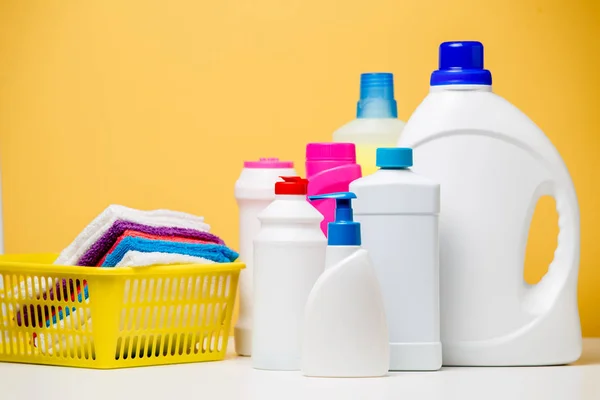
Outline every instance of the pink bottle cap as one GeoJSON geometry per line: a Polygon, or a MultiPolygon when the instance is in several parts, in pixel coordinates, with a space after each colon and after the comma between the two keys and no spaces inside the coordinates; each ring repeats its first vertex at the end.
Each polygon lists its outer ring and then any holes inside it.
{"type": "Polygon", "coordinates": [[[351,143],[309,143],[306,148],[306,161],[314,161],[318,160],[323,161],[349,161],[352,163],[356,163],[356,153],[355,144],[351,143]]]}
{"type": "Polygon", "coordinates": [[[293,162],[289,161],[280,161],[279,158],[260,158],[259,161],[244,161],[244,168],[259,169],[265,169],[286,168],[293,168],[293,162]]]}

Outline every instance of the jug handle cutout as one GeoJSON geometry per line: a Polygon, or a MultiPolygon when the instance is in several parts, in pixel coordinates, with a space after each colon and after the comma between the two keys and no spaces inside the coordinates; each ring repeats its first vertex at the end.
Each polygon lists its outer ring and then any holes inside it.
{"type": "MultiPolygon", "coordinates": [[[[523,305],[525,310],[532,315],[536,316],[543,315],[552,307],[566,284],[573,279],[577,280],[579,264],[579,253],[580,219],[577,199],[572,181],[564,178],[560,183],[554,180],[542,182],[535,191],[529,209],[524,234],[527,235],[533,215],[539,199],[543,196],[550,196],[555,198],[559,230],[557,245],[553,260],[550,264],[548,271],[537,284],[530,285],[523,281],[525,288],[523,299],[523,305]]],[[[523,248],[523,257],[525,254],[525,248],[523,248]]],[[[523,241],[525,247],[527,241],[523,241]]]]}

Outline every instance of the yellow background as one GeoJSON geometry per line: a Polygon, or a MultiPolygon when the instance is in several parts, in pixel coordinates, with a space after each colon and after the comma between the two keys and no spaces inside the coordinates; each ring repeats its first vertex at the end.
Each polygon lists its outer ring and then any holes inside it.
{"type": "MultiPolygon", "coordinates": [[[[600,2],[593,0],[466,0],[462,1],[422,0],[357,0],[79,1],[0,1],[0,150],[4,197],[6,248],[8,252],[61,251],[86,224],[112,202],[143,209],[169,208],[203,215],[232,247],[237,247],[237,211],[232,189],[245,159],[272,156],[294,160],[302,172],[304,147],[308,141],[328,141],[334,129],[354,117],[360,72],[394,71],[400,119],[406,120],[427,93],[429,74],[436,66],[438,44],[445,40],[481,40],[486,46],[486,66],[493,71],[495,91],[523,110],[543,129],[561,153],[572,174],[580,201],[582,237],[579,299],[584,335],[600,337],[600,248],[598,244],[600,163],[600,2]]],[[[528,250],[526,278],[531,282],[540,277],[551,259],[557,232],[552,200],[544,200],[536,212],[528,250]]]]}

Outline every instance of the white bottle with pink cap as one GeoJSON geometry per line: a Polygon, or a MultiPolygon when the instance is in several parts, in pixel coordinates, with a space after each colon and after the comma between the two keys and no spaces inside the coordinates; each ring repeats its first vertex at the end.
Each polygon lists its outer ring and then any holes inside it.
{"type": "Polygon", "coordinates": [[[241,174],[235,185],[235,196],[239,210],[239,248],[241,260],[246,264],[246,268],[242,270],[239,283],[240,295],[240,302],[239,317],[234,331],[235,337],[235,349],[238,354],[244,356],[251,356],[252,338],[252,322],[253,308],[252,304],[253,292],[253,241],[260,229],[260,224],[257,215],[275,199],[274,187],[280,176],[297,176],[293,163],[289,161],[281,161],[277,158],[262,158],[258,161],[246,161],[241,174]]]}

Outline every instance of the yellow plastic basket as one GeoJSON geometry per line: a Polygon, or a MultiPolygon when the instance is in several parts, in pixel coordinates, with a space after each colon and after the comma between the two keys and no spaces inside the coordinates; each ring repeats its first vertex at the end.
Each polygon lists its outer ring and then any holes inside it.
{"type": "Polygon", "coordinates": [[[221,360],[225,357],[240,269],[244,269],[244,263],[211,264],[207,265],[189,264],[132,268],[95,268],[51,265],[57,255],[9,255],[0,257],[0,361],[105,369],[221,360]]]}

